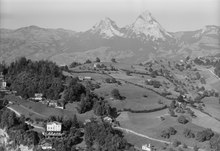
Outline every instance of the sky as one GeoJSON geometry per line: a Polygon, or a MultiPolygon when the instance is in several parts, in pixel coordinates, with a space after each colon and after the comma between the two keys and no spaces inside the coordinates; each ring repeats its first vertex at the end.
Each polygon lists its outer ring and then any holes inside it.
{"type": "Polygon", "coordinates": [[[4,28],[15,29],[26,26],[34,25],[46,28],[62,28],[77,31],[86,31],[103,18],[108,17],[115,21],[118,26],[121,27],[133,23],[140,13],[146,10],[150,11],[153,17],[168,31],[174,32],[177,31],[183,31],[196,30],[202,28],[206,25],[220,25],[220,0],[0,0],[0,28],[4,28]]]}

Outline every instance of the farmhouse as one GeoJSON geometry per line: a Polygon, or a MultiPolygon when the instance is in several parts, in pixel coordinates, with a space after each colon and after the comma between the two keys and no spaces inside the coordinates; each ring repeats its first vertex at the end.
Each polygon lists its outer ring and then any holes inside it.
{"type": "Polygon", "coordinates": [[[86,76],[85,75],[84,80],[92,80],[92,78],[88,76],[86,76]]]}
{"type": "Polygon", "coordinates": [[[86,119],[84,123],[85,126],[86,124],[91,122],[91,120],[90,119],[86,119]]]}
{"type": "Polygon", "coordinates": [[[84,76],[86,77],[80,76],[78,76],[78,78],[80,81],[87,80],[91,80],[93,79],[89,76],[84,76]]]}
{"type": "Polygon", "coordinates": [[[147,151],[151,151],[152,149],[151,150],[151,145],[149,144],[150,145],[144,144],[146,145],[142,145],[142,150],[147,151]]]}
{"type": "Polygon", "coordinates": [[[103,119],[103,120],[107,122],[112,123],[113,122],[112,118],[111,118],[107,116],[103,119]]]}
{"type": "Polygon", "coordinates": [[[41,93],[35,93],[35,97],[33,99],[37,101],[42,101],[42,98],[43,94],[41,93]]]}
{"type": "Polygon", "coordinates": [[[43,150],[52,149],[52,144],[48,142],[42,142],[41,145],[40,145],[43,150]]]}

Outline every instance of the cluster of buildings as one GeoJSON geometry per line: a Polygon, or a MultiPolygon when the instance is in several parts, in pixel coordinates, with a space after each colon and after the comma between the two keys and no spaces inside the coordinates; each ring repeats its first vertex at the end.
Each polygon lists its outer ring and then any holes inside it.
{"type": "Polygon", "coordinates": [[[81,81],[87,80],[91,80],[93,79],[89,76],[78,76],[78,79],[81,81]]]}
{"type": "Polygon", "coordinates": [[[64,107],[59,105],[58,101],[56,100],[51,100],[43,98],[43,94],[41,93],[35,93],[35,96],[32,98],[29,99],[37,102],[42,102],[40,103],[45,104],[49,106],[50,107],[58,108],[63,109],[64,109],[64,107]]]}
{"type": "Polygon", "coordinates": [[[0,90],[5,90],[6,88],[6,84],[7,84],[4,78],[4,74],[3,76],[2,72],[0,72],[0,90]]]}
{"type": "Polygon", "coordinates": [[[43,134],[47,139],[46,139],[42,142],[40,143],[40,147],[44,150],[53,149],[52,144],[50,140],[50,138],[62,138],[63,134],[62,129],[62,123],[55,121],[51,122],[48,122],[46,125],[45,133],[44,131],[43,134]]]}

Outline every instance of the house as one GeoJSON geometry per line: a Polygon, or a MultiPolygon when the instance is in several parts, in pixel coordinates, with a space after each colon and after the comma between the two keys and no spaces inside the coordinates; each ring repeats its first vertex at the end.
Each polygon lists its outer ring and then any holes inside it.
{"type": "Polygon", "coordinates": [[[93,79],[89,76],[84,76],[86,77],[80,76],[78,76],[78,78],[80,81],[87,80],[91,80],[93,79]]]}
{"type": "Polygon", "coordinates": [[[49,132],[56,132],[60,133],[62,129],[62,123],[54,121],[55,122],[48,122],[46,126],[46,131],[49,132]]]}
{"type": "Polygon", "coordinates": [[[103,120],[107,122],[112,123],[113,122],[112,118],[111,118],[107,116],[103,119],[103,120]]]}
{"type": "Polygon", "coordinates": [[[43,94],[41,93],[35,93],[35,97],[33,99],[37,101],[42,101],[42,98],[43,94]]]}
{"type": "Polygon", "coordinates": [[[52,122],[48,122],[46,125],[46,131],[42,134],[45,135],[47,137],[57,137],[62,136],[62,123],[54,121],[52,122]]]}
{"type": "Polygon", "coordinates": [[[86,119],[84,123],[84,125],[85,125],[90,122],[92,121],[90,119],[86,119]]]}
{"type": "Polygon", "coordinates": [[[151,80],[152,79],[147,79],[147,82],[150,82],[151,80]]]}
{"type": "Polygon", "coordinates": [[[92,80],[92,78],[88,76],[86,76],[85,75],[84,80],[92,80]]]}
{"type": "Polygon", "coordinates": [[[48,106],[52,107],[56,107],[57,105],[57,101],[53,100],[51,100],[48,102],[48,106]]]}
{"type": "Polygon", "coordinates": [[[84,77],[82,76],[78,76],[78,79],[81,81],[85,80],[84,79],[84,77]]]}
{"type": "Polygon", "coordinates": [[[94,63],[94,66],[92,67],[96,68],[98,67],[96,66],[100,65],[98,63],[94,63]]]}
{"type": "Polygon", "coordinates": [[[149,144],[150,145],[144,144],[146,145],[142,145],[142,150],[147,151],[151,151],[152,149],[151,150],[151,145],[149,144]]]}

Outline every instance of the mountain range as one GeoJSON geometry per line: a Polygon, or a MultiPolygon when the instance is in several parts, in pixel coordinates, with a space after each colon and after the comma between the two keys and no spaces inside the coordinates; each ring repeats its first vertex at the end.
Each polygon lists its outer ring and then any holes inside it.
{"type": "Polygon", "coordinates": [[[51,60],[60,65],[69,64],[74,61],[83,62],[88,59],[93,60],[98,56],[103,61],[109,61],[113,58],[121,62],[130,63],[138,63],[147,61],[156,58],[166,57],[167,58],[173,58],[189,56],[194,57],[220,54],[220,26],[208,25],[195,31],[167,32],[152,15],[149,11],[145,11],[138,16],[134,22],[123,27],[118,27],[114,21],[107,17],[103,19],[88,30],[84,32],[79,32],[63,29],[51,29],[34,26],[23,27],[15,30],[5,29],[0,28],[0,60],[9,63],[22,56],[35,60],[46,59],[51,60]]]}

